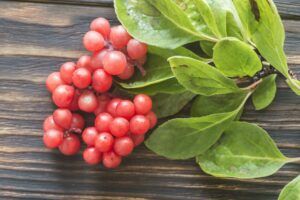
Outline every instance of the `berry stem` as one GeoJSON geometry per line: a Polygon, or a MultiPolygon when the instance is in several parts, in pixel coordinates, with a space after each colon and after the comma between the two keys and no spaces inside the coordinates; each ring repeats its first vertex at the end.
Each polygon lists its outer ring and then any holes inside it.
{"type": "Polygon", "coordinates": [[[247,87],[241,89],[243,90],[250,91],[255,89],[262,81],[262,79],[259,79],[259,80],[253,83],[247,87]]]}

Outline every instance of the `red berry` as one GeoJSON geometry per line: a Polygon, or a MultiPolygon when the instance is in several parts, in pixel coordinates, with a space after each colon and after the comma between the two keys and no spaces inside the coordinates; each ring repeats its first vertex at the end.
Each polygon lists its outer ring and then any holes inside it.
{"type": "Polygon", "coordinates": [[[122,25],[118,25],[120,26],[112,27],[111,30],[109,37],[110,41],[116,49],[121,49],[125,47],[131,38],[131,37],[126,30],[122,25]]]}
{"type": "Polygon", "coordinates": [[[110,99],[109,95],[105,93],[106,94],[103,94],[97,97],[98,102],[98,106],[94,112],[94,113],[96,116],[101,113],[104,112],[106,112],[106,108],[111,99],[110,99]]]}
{"type": "Polygon", "coordinates": [[[53,114],[53,118],[55,123],[60,126],[64,128],[65,129],[69,129],[71,125],[72,121],[72,114],[70,110],[66,109],[56,109],[53,114]]]}
{"type": "Polygon", "coordinates": [[[132,153],[132,152],[134,148],[134,143],[132,139],[130,137],[126,136],[125,137],[117,138],[115,139],[114,148],[114,152],[119,155],[122,156],[127,156],[132,153]]]}
{"type": "Polygon", "coordinates": [[[83,130],[85,125],[85,121],[83,117],[79,114],[75,113],[73,113],[71,126],[69,127],[72,129],[78,129],[83,130]]]}
{"type": "Polygon", "coordinates": [[[91,62],[91,68],[94,70],[103,68],[103,59],[106,54],[109,51],[106,49],[104,49],[98,52],[95,52],[92,57],[91,62]]]}
{"type": "Polygon", "coordinates": [[[89,146],[94,146],[95,142],[95,140],[98,135],[97,129],[94,127],[89,127],[85,129],[82,134],[82,138],[85,143],[89,146]]]}
{"type": "Polygon", "coordinates": [[[127,61],[126,57],[122,52],[118,51],[109,51],[111,52],[107,52],[103,58],[103,67],[106,72],[112,75],[119,75],[123,73],[124,72],[127,65],[127,61]]]}
{"type": "Polygon", "coordinates": [[[108,132],[109,130],[109,126],[113,119],[113,117],[108,113],[101,113],[96,117],[95,121],[95,125],[96,129],[100,132],[108,132]]]}
{"type": "Polygon", "coordinates": [[[50,74],[47,79],[46,82],[47,89],[51,92],[52,92],[59,86],[65,84],[65,83],[62,78],[60,72],[54,72],[50,74]]]}
{"type": "Polygon", "coordinates": [[[151,98],[148,95],[140,94],[136,96],[135,97],[133,101],[135,106],[136,113],[141,115],[145,115],[151,111],[152,107],[152,102],[151,98]]]}
{"type": "Polygon", "coordinates": [[[72,83],[72,79],[73,73],[76,69],[76,66],[74,62],[67,62],[63,64],[60,69],[60,74],[62,79],[65,83],[70,84],[72,83]]]}
{"type": "Polygon", "coordinates": [[[78,152],[79,152],[81,144],[79,138],[74,134],[69,134],[68,136],[64,138],[62,143],[59,145],[59,149],[61,153],[68,156],[73,155],[74,155],[78,152]]]}
{"type": "Polygon", "coordinates": [[[120,117],[115,118],[110,124],[110,128],[109,126],[111,134],[116,137],[120,137],[124,136],[128,133],[129,129],[129,124],[128,120],[125,120],[127,119],[120,117]]]}
{"type": "Polygon", "coordinates": [[[111,100],[108,104],[106,109],[108,113],[109,113],[114,117],[118,116],[116,114],[116,109],[118,105],[122,100],[118,98],[115,98],[111,100]]]}
{"type": "Polygon", "coordinates": [[[82,89],[86,88],[87,87],[91,84],[92,81],[92,77],[91,73],[88,69],[84,68],[79,68],[75,71],[74,72],[72,78],[73,83],[77,88],[82,89]]]}
{"type": "Polygon", "coordinates": [[[114,168],[118,167],[121,163],[122,161],[122,157],[116,154],[115,152],[111,151],[110,152],[104,153],[103,156],[103,163],[104,167],[111,169],[114,168]]]}
{"type": "Polygon", "coordinates": [[[135,66],[130,63],[127,63],[127,65],[124,71],[122,72],[124,73],[119,74],[118,77],[122,80],[126,80],[130,79],[133,75],[135,70],[134,67],[135,66]]]}
{"type": "Polygon", "coordinates": [[[157,123],[157,118],[156,114],[152,111],[150,112],[146,115],[146,118],[148,118],[150,122],[150,129],[152,129],[157,123]]]}
{"type": "Polygon", "coordinates": [[[68,108],[72,102],[73,98],[74,98],[75,90],[73,86],[65,85],[59,85],[53,92],[52,97],[53,101],[58,107],[63,108],[68,108]]]}
{"type": "Polygon", "coordinates": [[[83,153],[83,158],[87,164],[91,165],[95,165],[100,163],[102,158],[102,156],[100,152],[94,147],[90,147],[86,149],[85,149],[83,153]]]}
{"type": "Polygon", "coordinates": [[[114,140],[113,136],[110,133],[104,132],[100,133],[96,138],[94,144],[95,142],[95,147],[96,147],[98,151],[103,152],[107,152],[111,150],[113,146],[114,140]]]}
{"type": "Polygon", "coordinates": [[[135,115],[130,121],[130,131],[132,134],[141,135],[145,134],[150,128],[150,121],[145,116],[141,115],[135,115]]]}
{"type": "Polygon", "coordinates": [[[98,103],[96,95],[95,96],[94,92],[87,90],[81,94],[79,98],[78,103],[80,110],[90,113],[95,111],[98,105],[98,103]]]}
{"type": "Polygon", "coordinates": [[[90,25],[90,29],[94,31],[96,31],[100,33],[101,33],[104,38],[108,38],[110,31],[111,27],[110,29],[110,24],[108,20],[104,18],[99,17],[99,18],[94,19],[90,25]]]}
{"type": "Polygon", "coordinates": [[[137,135],[131,134],[131,136],[130,136],[133,141],[135,146],[138,146],[144,142],[145,137],[144,133],[143,135],[137,135]]]}
{"type": "Polygon", "coordinates": [[[81,94],[80,90],[75,90],[75,93],[72,101],[69,107],[68,108],[69,110],[74,111],[75,111],[79,110],[78,101],[81,94]]]}
{"type": "Polygon", "coordinates": [[[123,100],[120,102],[119,103],[116,108],[116,115],[120,117],[123,117],[127,119],[131,119],[135,114],[135,107],[133,103],[131,101],[127,100],[123,100]]]}
{"type": "Polygon", "coordinates": [[[86,33],[83,39],[83,43],[85,47],[88,51],[93,51],[91,52],[99,51],[103,48],[105,44],[104,45],[104,40],[103,36],[99,33],[95,31],[90,31],[86,33]]]}
{"type": "Polygon", "coordinates": [[[107,73],[102,69],[98,69],[94,72],[93,77],[93,81],[92,86],[95,91],[103,93],[104,92],[106,92],[111,88],[113,80],[111,75],[107,73]]]}
{"type": "Polygon", "coordinates": [[[84,68],[88,69],[92,74],[93,70],[91,66],[91,57],[87,55],[83,55],[85,56],[82,56],[78,59],[77,64],[77,66],[75,67],[80,68],[84,68]]]}
{"type": "Polygon", "coordinates": [[[53,115],[51,115],[47,117],[44,121],[43,126],[43,130],[46,132],[51,129],[55,129],[61,131],[63,131],[63,128],[58,125],[54,122],[53,115]]]}
{"type": "Polygon", "coordinates": [[[147,45],[143,43],[142,43],[135,39],[132,39],[128,42],[127,47],[127,52],[130,58],[133,59],[140,59],[144,57],[147,53],[147,45]]]}
{"type": "Polygon", "coordinates": [[[64,135],[62,131],[54,129],[51,129],[49,130],[44,133],[43,140],[46,147],[51,149],[56,148],[63,142],[63,135],[64,135]]]}

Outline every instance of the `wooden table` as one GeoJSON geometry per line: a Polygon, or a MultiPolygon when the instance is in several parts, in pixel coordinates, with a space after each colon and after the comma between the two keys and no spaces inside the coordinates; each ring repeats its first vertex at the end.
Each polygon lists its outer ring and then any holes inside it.
{"type": "MultiPolygon", "coordinates": [[[[56,151],[51,151],[44,148],[41,140],[43,119],[53,111],[53,106],[50,102],[50,97],[44,86],[45,79],[50,72],[58,69],[60,64],[66,61],[72,61],[84,53],[81,43],[82,36],[88,29],[89,22],[95,17],[103,16],[109,19],[113,24],[117,23],[111,0],[25,0],[21,1],[0,1],[0,199],[6,200],[15,199],[76,199],[80,200],[103,199],[175,199],[250,200],[272,200],[276,199],[282,187],[299,173],[300,165],[294,164],[287,165],[275,175],[267,178],[250,180],[219,179],[203,174],[193,160],[183,161],[169,161],[152,153],[142,146],[137,149],[134,154],[125,160],[120,168],[112,171],[108,171],[98,167],[89,167],[85,165],[80,156],[65,158],[56,151]]],[[[265,111],[255,113],[252,106],[248,105],[243,119],[248,121],[257,123],[268,130],[286,156],[300,156],[300,98],[295,96],[287,87],[282,80],[278,82],[278,92],[275,103],[265,111]]],[[[299,0],[277,0],[276,3],[283,18],[287,33],[286,50],[290,67],[300,75],[300,5],[299,0]]]]}

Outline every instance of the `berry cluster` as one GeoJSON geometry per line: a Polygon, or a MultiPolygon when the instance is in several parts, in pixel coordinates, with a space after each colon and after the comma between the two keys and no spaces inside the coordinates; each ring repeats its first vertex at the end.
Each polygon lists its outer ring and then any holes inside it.
{"type": "Polygon", "coordinates": [[[127,156],[133,151],[134,147],[142,143],[148,130],[154,127],[157,121],[156,115],[152,111],[152,101],[149,96],[142,94],[136,95],[133,101],[113,97],[108,93],[112,86],[113,82],[113,76],[123,80],[131,79],[135,71],[135,66],[139,68],[143,75],[145,72],[142,67],[146,61],[147,45],[144,44],[132,38],[122,26],[111,27],[109,22],[103,18],[96,18],[90,25],[90,30],[84,35],[83,42],[86,49],[93,54],[81,56],[76,63],[72,62],[64,63],[61,67],[59,72],[54,72],[49,75],[46,81],[46,85],[48,89],[52,94],[52,99],[57,108],[52,115],[45,119],[43,126],[44,132],[43,140],[46,147],[53,149],[58,148],[63,155],[73,155],[79,152],[81,147],[81,138],[87,146],[83,153],[84,160],[89,164],[98,164],[102,161],[103,165],[108,168],[115,168],[121,163],[122,157],[127,156]],[[85,128],[85,120],[77,111],[94,114],[96,116],[93,127],[85,128]]]}

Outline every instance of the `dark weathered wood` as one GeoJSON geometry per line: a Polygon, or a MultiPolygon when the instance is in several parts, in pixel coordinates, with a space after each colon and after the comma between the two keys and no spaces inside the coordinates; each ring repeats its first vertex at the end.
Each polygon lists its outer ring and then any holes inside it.
{"type": "MultiPolygon", "coordinates": [[[[61,2],[54,0],[47,1],[35,0],[41,2],[46,2],[50,4],[38,3],[24,3],[8,1],[0,1],[0,199],[78,199],[82,200],[111,199],[208,199],[219,200],[223,199],[246,200],[258,199],[265,200],[272,200],[276,198],[281,188],[294,177],[299,174],[300,165],[294,164],[288,165],[271,177],[253,180],[218,179],[204,174],[192,160],[182,161],[171,161],[155,155],[142,146],[137,149],[132,156],[125,159],[121,167],[112,171],[97,167],[87,167],[79,156],[67,158],[54,151],[45,149],[41,141],[43,119],[52,112],[54,107],[50,102],[50,97],[44,86],[44,80],[50,72],[58,69],[60,64],[66,61],[72,60],[85,53],[81,44],[81,38],[88,27],[89,21],[98,16],[106,16],[113,24],[117,23],[113,9],[108,7],[100,7],[111,5],[108,0],[73,0],[63,1],[66,5],[51,4],[61,2]]],[[[268,130],[286,156],[300,156],[300,100],[286,86],[280,79],[278,92],[275,102],[265,111],[255,112],[249,103],[245,109],[244,120],[259,124],[268,130]]],[[[289,16],[284,22],[287,32],[286,50],[288,54],[289,63],[296,73],[300,75],[300,49],[299,45],[300,37],[300,22],[289,18],[299,16],[299,2],[290,0],[278,2],[279,9],[289,16]]]]}

